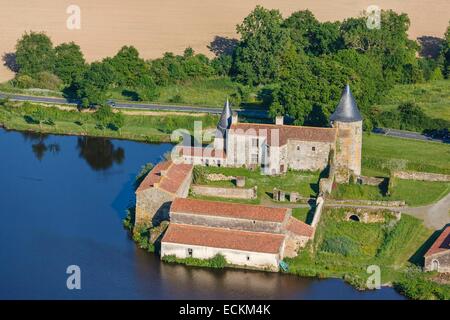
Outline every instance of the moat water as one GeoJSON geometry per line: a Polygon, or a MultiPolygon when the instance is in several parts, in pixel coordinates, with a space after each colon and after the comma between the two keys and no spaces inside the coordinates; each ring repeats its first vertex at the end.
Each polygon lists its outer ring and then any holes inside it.
{"type": "Polygon", "coordinates": [[[322,280],[270,273],[236,270],[209,270],[162,263],[156,255],[138,249],[122,226],[125,210],[134,201],[133,182],[142,165],[147,162],[157,163],[165,152],[172,147],[168,144],[148,144],[126,141],[70,136],[38,135],[29,133],[11,132],[0,129],[0,148],[1,152],[0,173],[1,188],[0,199],[0,299],[250,299],[254,298],[267,299],[405,299],[391,288],[364,292],[360,292],[338,279],[322,280]],[[81,270],[81,290],[68,290],[66,284],[67,277],[66,270],[69,265],[78,265],[81,270]]]}

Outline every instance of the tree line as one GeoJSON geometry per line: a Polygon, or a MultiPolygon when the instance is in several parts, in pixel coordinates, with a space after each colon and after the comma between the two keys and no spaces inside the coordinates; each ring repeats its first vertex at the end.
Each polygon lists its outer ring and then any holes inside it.
{"type": "MultiPolygon", "coordinates": [[[[417,53],[420,47],[417,42],[409,39],[407,33],[410,23],[408,16],[389,10],[381,12],[381,29],[368,29],[365,16],[349,18],[341,22],[321,22],[308,10],[295,12],[285,19],[278,10],[271,10],[258,6],[236,27],[240,39],[231,49],[211,59],[188,48],[180,55],[166,53],[159,59],[143,60],[134,46],[123,46],[115,56],[87,64],[78,44],[64,43],[54,47],[49,37],[43,33],[35,32],[25,33],[16,46],[16,60],[19,70],[13,82],[17,87],[44,87],[50,89],[63,89],[66,95],[80,100],[83,107],[106,104],[108,89],[125,88],[131,92],[135,100],[155,100],[158,96],[160,87],[193,79],[216,77],[231,77],[239,86],[232,98],[237,104],[247,99],[250,92],[258,91],[258,96],[269,109],[271,115],[288,115],[301,125],[326,125],[330,114],[334,111],[344,85],[349,83],[365,119],[364,126],[367,130],[380,123],[380,113],[373,110],[372,106],[378,103],[393,85],[414,83],[450,77],[450,26],[445,35],[438,58],[418,58],[417,53]]],[[[400,117],[400,108],[396,115],[384,115],[385,122],[394,121],[400,117]]]]}

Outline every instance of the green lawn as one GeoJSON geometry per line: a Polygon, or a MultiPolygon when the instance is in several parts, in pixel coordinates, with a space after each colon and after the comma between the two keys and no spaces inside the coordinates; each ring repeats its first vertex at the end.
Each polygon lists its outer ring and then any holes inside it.
{"type": "Polygon", "coordinates": [[[420,249],[422,245],[431,235],[432,231],[425,228],[419,220],[405,214],[398,223],[386,213],[386,221],[382,223],[373,223],[367,224],[351,221],[344,221],[345,212],[350,209],[326,209],[323,214],[313,242],[299,252],[297,257],[285,260],[289,265],[289,272],[303,276],[335,277],[342,278],[359,287],[363,288],[369,275],[366,271],[369,265],[378,265],[381,269],[381,283],[388,283],[396,281],[411,262],[407,261],[420,249]]]}
{"type": "Polygon", "coordinates": [[[203,128],[214,127],[217,122],[217,116],[208,115],[199,117],[186,115],[166,115],[162,117],[158,116],[138,115],[124,115],[124,126],[119,130],[112,130],[108,128],[100,129],[97,126],[97,121],[92,113],[86,113],[78,112],[76,109],[68,111],[59,109],[55,107],[41,107],[28,104],[21,106],[0,106],[0,123],[9,129],[22,130],[30,130],[49,133],[100,136],[151,142],[170,141],[170,133],[174,130],[180,128],[185,128],[192,132],[194,120],[203,121],[203,128]],[[43,123],[39,124],[29,120],[37,109],[42,109],[44,114],[45,119],[52,119],[53,125],[43,123]]]}
{"type": "MultiPolygon", "coordinates": [[[[258,200],[270,200],[272,197],[273,188],[278,188],[288,192],[297,191],[302,197],[315,197],[318,191],[319,172],[289,171],[284,175],[280,176],[270,176],[262,174],[260,170],[251,170],[244,168],[205,167],[204,166],[203,174],[220,173],[229,176],[242,176],[246,177],[245,187],[249,188],[252,187],[257,186],[258,190],[258,200]]],[[[233,187],[235,186],[233,181],[204,181],[204,184],[228,187],[233,187]]]]}
{"type": "Polygon", "coordinates": [[[364,134],[363,137],[362,162],[362,174],[370,176],[388,176],[391,169],[396,170],[409,170],[450,174],[450,144],[436,143],[382,136],[371,134],[372,135],[364,134]]]}
{"type": "Polygon", "coordinates": [[[431,117],[445,119],[450,121],[450,80],[444,80],[440,81],[436,81],[418,84],[397,85],[386,94],[381,104],[376,106],[383,110],[391,110],[397,108],[398,105],[405,102],[414,102],[423,108],[424,112],[431,117]]]}

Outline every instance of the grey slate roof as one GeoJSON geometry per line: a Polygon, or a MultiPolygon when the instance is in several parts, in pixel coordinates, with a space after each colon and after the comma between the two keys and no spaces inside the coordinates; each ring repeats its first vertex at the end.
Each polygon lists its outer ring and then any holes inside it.
{"type": "Polygon", "coordinates": [[[330,121],[353,122],[362,121],[362,117],[359,111],[355,100],[351,92],[349,85],[347,84],[343,91],[340,101],[334,113],[330,117],[330,121]]]}
{"type": "Polygon", "coordinates": [[[228,99],[227,100],[222,111],[217,127],[217,128],[223,135],[225,132],[230,126],[231,125],[232,113],[228,99]]]}

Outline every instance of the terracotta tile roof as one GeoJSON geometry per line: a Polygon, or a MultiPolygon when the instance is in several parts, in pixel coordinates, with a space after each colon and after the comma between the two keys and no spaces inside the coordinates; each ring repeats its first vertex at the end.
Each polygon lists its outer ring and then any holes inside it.
{"type": "Polygon", "coordinates": [[[195,147],[181,146],[177,146],[175,151],[180,153],[178,154],[181,156],[204,157],[214,157],[223,159],[226,158],[226,154],[224,150],[214,149],[210,147],[195,147]]]}
{"type": "Polygon", "coordinates": [[[255,205],[221,202],[201,200],[193,199],[177,198],[172,202],[170,212],[183,213],[187,213],[201,215],[217,216],[242,219],[277,222],[282,222],[285,218],[286,214],[289,209],[283,208],[274,208],[255,205]]]}
{"type": "Polygon", "coordinates": [[[440,235],[430,248],[426,253],[425,256],[429,256],[434,254],[439,253],[446,251],[450,252],[450,226],[447,226],[442,232],[440,235]]]}
{"type": "Polygon", "coordinates": [[[331,143],[335,141],[336,137],[336,128],[331,128],[309,127],[303,126],[281,125],[267,124],[243,123],[231,124],[230,130],[243,130],[245,135],[250,135],[254,133],[263,136],[267,136],[267,145],[276,145],[272,139],[271,130],[278,129],[279,139],[279,145],[282,146],[287,144],[288,140],[293,140],[317,142],[326,142],[331,143]],[[254,129],[253,133],[251,133],[251,129],[254,129]],[[250,129],[250,132],[246,131],[250,129]]]}
{"type": "Polygon", "coordinates": [[[312,237],[314,230],[311,226],[293,217],[290,217],[287,224],[286,229],[299,236],[312,237]]]}
{"type": "Polygon", "coordinates": [[[284,235],[258,232],[251,232],[209,227],[170,223],[161,243],[175,243],[179,244],[203,246],[208,247],[230,249],[253,252],[272,253],[279,253],[284,240],[284,235]]]}
{"type": "Polygon", "coordinates": [[[190,164],[176,164],[171,161],[165,161],[157,164],[148,174],[144,179],[135,192],[140,192],[149,188],[156,187],[171,193],[176,193],[187,176],[194,166],[190,164]]]}

